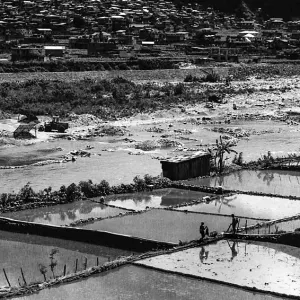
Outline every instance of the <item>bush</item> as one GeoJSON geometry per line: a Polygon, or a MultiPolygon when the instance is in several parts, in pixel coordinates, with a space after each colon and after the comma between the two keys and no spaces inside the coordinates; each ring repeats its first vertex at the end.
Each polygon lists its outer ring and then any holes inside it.
{"type": "Polygon", "coordinates": [[[82,195],[80,190],[79,185],[78,187],[75,183],[71,183],[66,189],[66,199],[68,202],[72,202],[80,199],[82,195]]]}
{"type": "Polygon", "coordinates": [[[200,78],[197,77],[190,74],[189,74],[185,77],[184,82],[197,82],[201,81],[200,78]]]}
{"type": "Polygon", "coordinates": [[[80,181],[79,184],[80,191],[88,198],[96,197],[97,195],[97,187],[93,184],[94,183],[90,180],[86,181],[80,181]]]}
{"type": "Polygon", "coordinates": [[[141,178],[141,177],[137,175],[137,176],[134,177],[133,181],[135,185],[137,191],[141,191],[145,190],[146,186],[145,180],[141,178]]]}
{"type": "Polygon", "coordinates": [[[213,71],[213,72],[206,75],[202,80],[202,81],[207,82],[216,82],[220,81],[221,77],[220,79],[220,75],[213,71]]]}
{"type": "Polygon", "coordinates": [[[111,190],[109,183],[105,180],[102,180],[99,184],[98,183],[96,187],[97,189],[97,194],[100,195],[106,195],[110,194],[110,190],[111,190]]]}

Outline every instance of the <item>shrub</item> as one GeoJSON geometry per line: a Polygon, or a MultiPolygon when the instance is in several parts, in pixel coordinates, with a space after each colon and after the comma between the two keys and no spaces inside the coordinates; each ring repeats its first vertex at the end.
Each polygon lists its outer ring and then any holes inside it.
{"type": "Polygon", "coordinates": [[[141,177],[137,175],[137,176],[134,177],[133,181],[137,190],[137,191],[141,191],[145,190],[146,186],[145,180],[141,178],[141,177]]]}
{"type": "Polygon", "coordinates": [[[111,190],[109,183],[105,180],[103,180],[98,184],[96,186],[97,190],[97,194],[100,195],[106,195],[110,194],[110,190],[111,190]]]}
{"type": "Polygon", "coordinates": [[[220,75],[213,71],[213,72],[206,75],[202,80],[202,81],[207,82],[216,82],[220,81],[221,77],[220,79],[220,75]]]}
{"type": "Polygon", "coordinates": [[[80,199],[81,198],[81,194],[79,186],[78,187],[75,183],[71,183],[66,189],[66,200],[69,202],[75,201],[80,199]]]}
{"type": "Polygon", "coordinates": [[[97,187],[93,184],[94,183],[90,180],[86,181],[80,181],[79,184],[80,191],[88,198],[96,197],[97,195],[97,187]]]}
{"type": "Polygon", "coordinates": [[[185,77],[184,82],[196,82],[201,81],[200,78],[197,77],[190,74],[189,74],[185,77]]]}

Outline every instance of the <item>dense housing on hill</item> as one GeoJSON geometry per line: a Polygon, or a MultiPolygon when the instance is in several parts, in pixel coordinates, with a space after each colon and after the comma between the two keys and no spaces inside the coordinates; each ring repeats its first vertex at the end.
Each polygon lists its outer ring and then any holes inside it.
{"type": "MultiPolygon", "coordinates": [[[[206,2],[202,0],[203,5],[187,3],[183,6],[171,1],[148,1],[114,0],[99,2],[88,0],[80,1],[65,1],[59,0],[51,1],[39,0],[35,1],[13,0],[3,0],[0,4],[0,12],[2,16],[0,23],[0,35],[2,52],[12,54],[12,60],[18,60],[47,59],[57,57],[74,58],[74,52],[76,57],[97,56],[104,56],[128,58],[134,58],[138,56],[169,56],[174,53],[192,54],[192,47],[202,47],[239,48],[241,53],[245,51],[256,54],[262,50],[279,51],[286,48],[294,48],[300,45],[300,22],[296,20],[287,21],[282,17],[264,19],[260,10],[252,12],[244,1],[237,14],[226,14],[213,8],[204,6],[206,2]],[[49,56],[49,46],[53,50],[49,56]]],[[[222,8],[217,1],[212,1],[212,6],[222,8]]],[[[229,6],[239,7],[237,3],[230,1],[229,6]]]]}

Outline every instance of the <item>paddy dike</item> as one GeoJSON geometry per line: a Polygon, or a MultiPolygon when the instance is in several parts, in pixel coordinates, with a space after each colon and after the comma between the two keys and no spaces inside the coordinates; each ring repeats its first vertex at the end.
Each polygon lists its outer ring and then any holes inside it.
{"type": "Polygon", "coordinates": [[[98,264],[101,265],[108,261],[113,260],[120,256],[127,256],[132,254],[132,252],[103,246],[97,246],[89,244],[52,238],[43,237],[35,235],[29,235],[0,231],[1,263],[2,268],[0,274],[0,287],[7,287],[8,283],[2,270],[4,269],[10,284],[14,287],[25,284],[24,280],[25,278],[27,284],[35,282],[44,282],[44,277],[41,270],[44,269],[47,280],[53,279],[53,276],[61,276],[64,272],[64,268],[66,268],[66,274],[75,273],[77,263],[77,272],[98,264]],[[22,278],[21,267],[24,275],[22,278]]]}
{"type": "Polygon", "coordinates": [[[189,249],[167,255],[162,255],[142,260],[136,263],[139,265],[189,276],[196,278],[206,279],[215,282],[221,282],[251,290],[273,293],[279,296],[287,296],[298,297],[300,294],[300,285],[299,287],[300,273],[299,269],[300,261],[300,252],[299,248],[266,243],[252,242],[245,242],[234,240],[223,240],[216,243],[189,249]]]}
{"type": "Polygon", "coordinates": [[[223,300],[238,300],[242,299],[253,300],[275,300],[280,298],[269,295],[262,294],[254,291],[247,291],[225,285],[211,283],[207,281],[195,279],[136,266],[131,265],[121,267],[89,278],[89,279],[74,282],[42,290],[35,294],[16,298],[21,300],[35,300],[39,299],[48,300],[52,299],[65,300],[79,300],[87,298],[92,300],[101,299],[124,299],[137,300],[144,299],[148,300],[157,299],[164,299],[168,300],[179,299],[193,300],[199,299],[199,294],[204,299],[219,300],[221,295],[223,300]]]}

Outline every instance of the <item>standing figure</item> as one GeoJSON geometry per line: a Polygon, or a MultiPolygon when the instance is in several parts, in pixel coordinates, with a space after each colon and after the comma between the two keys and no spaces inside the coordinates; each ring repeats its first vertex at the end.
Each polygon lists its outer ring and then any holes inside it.
{"type": "Polygon", "coordinates": [[[201,236],[201,240],[203,240],[205,236],[205,235],[209,235],[209,231],[207,226],[204,225],[204,221],[203,223],[202,221],[199,229],[201,236]]]}
{"type": "Polygon", "coordinates": [[[239,223],[239,219],[234,216],[234,214],[230,215],[232,216],[232,220],[231,227],[232,225],[233,234],[236,234],[237,228],[239,223]]]}

